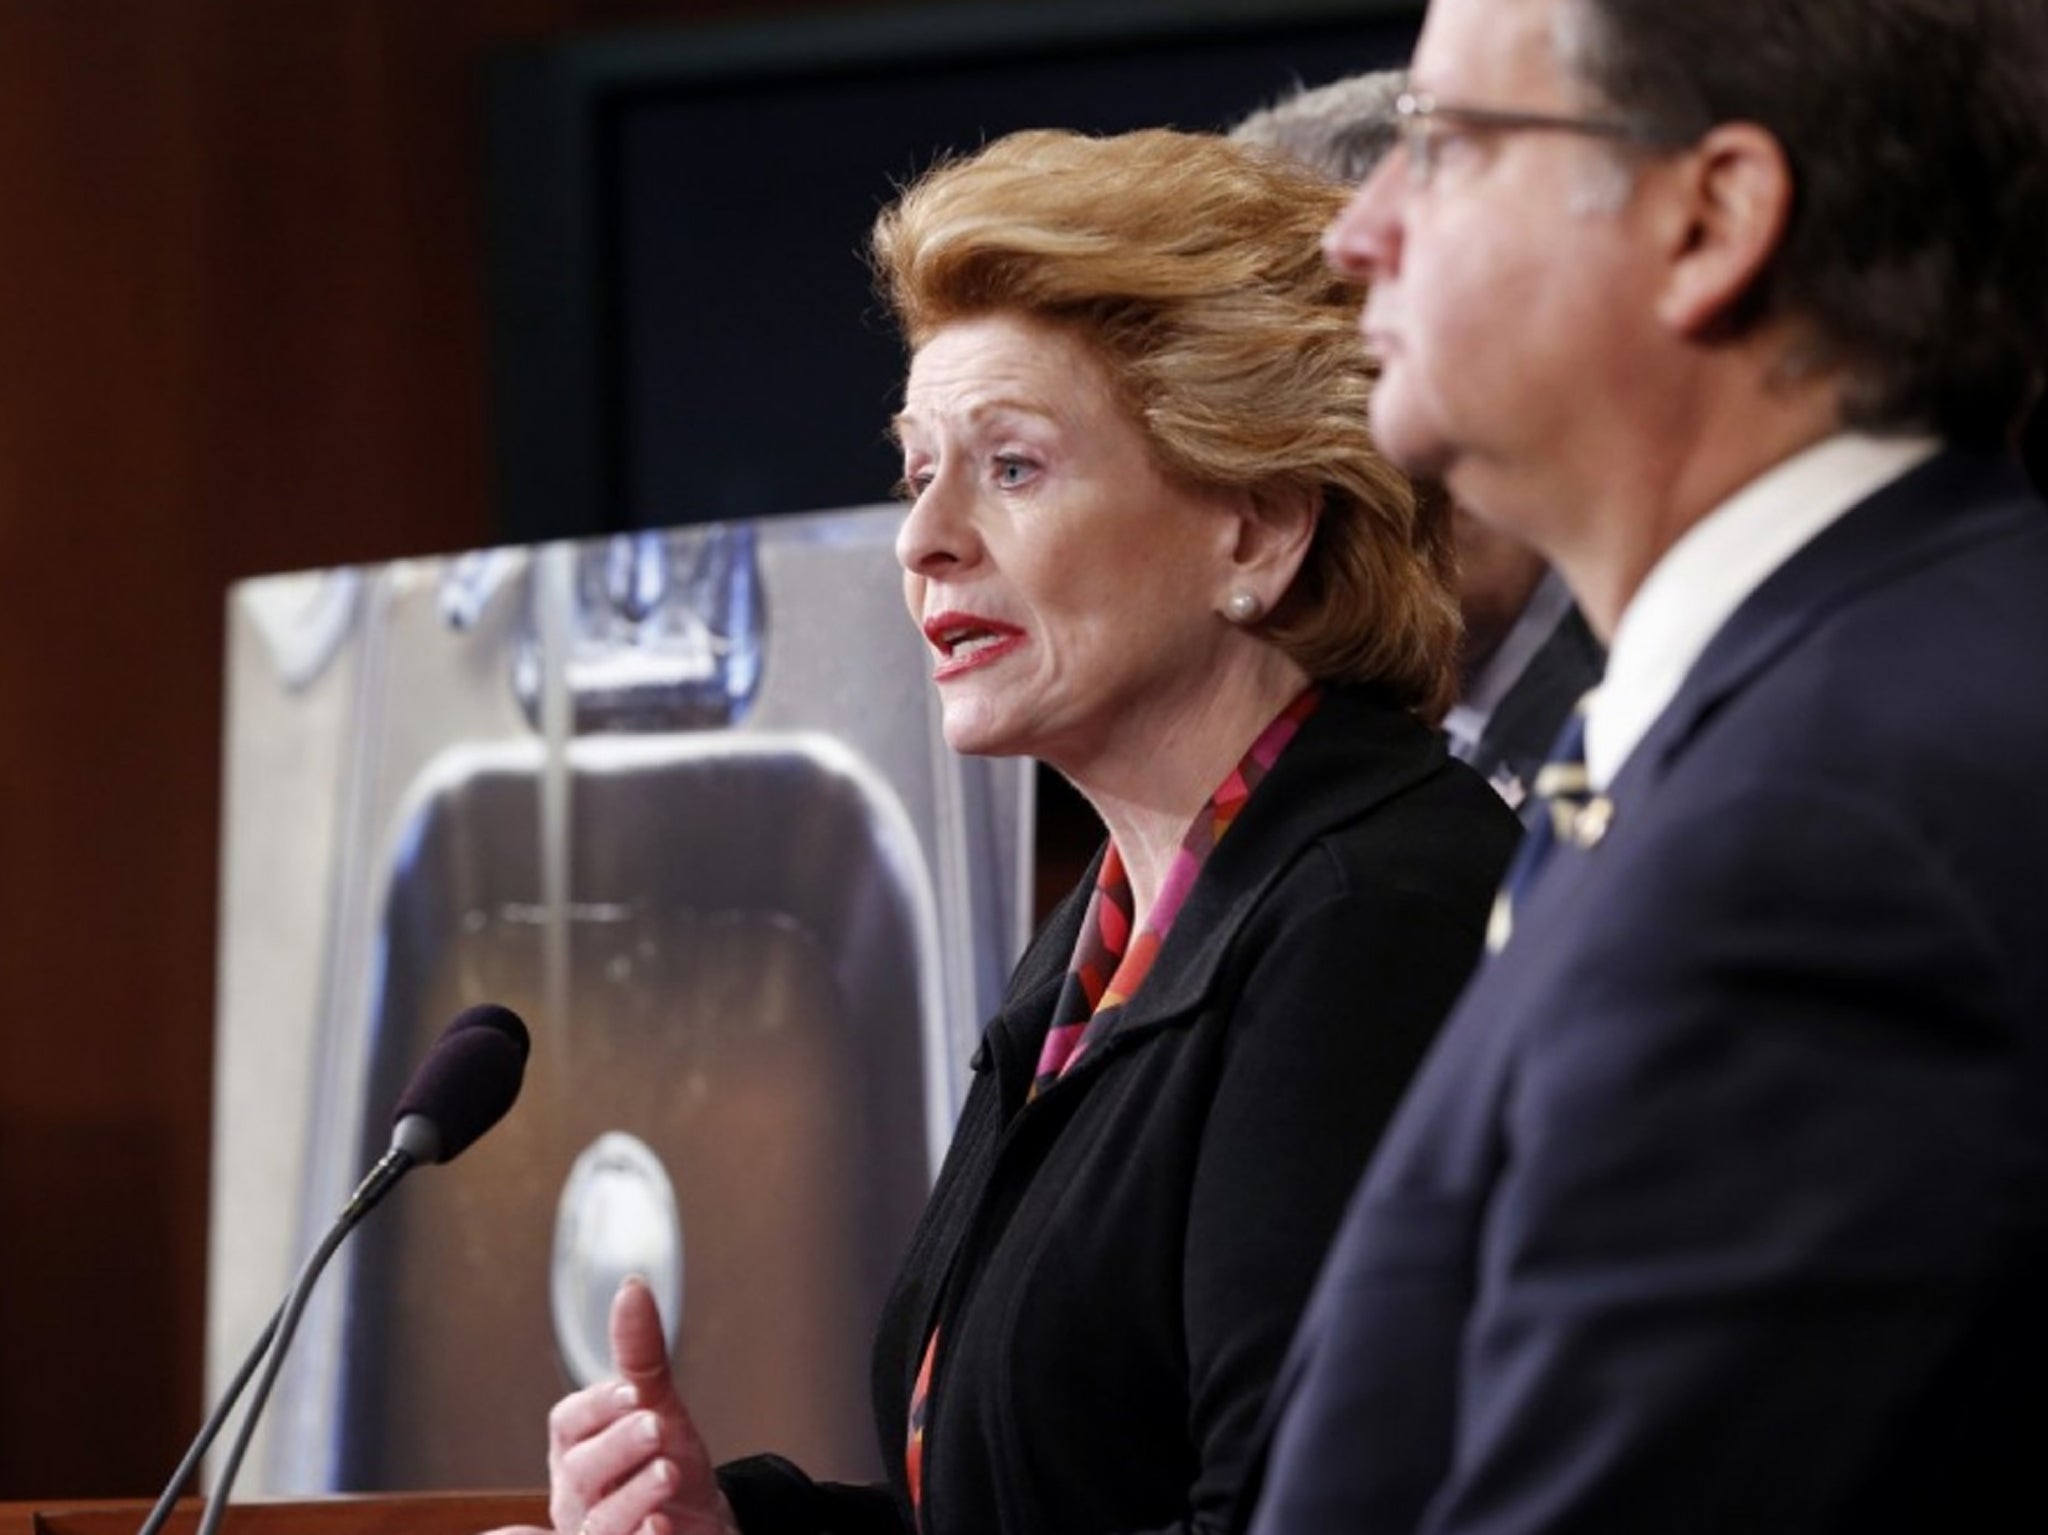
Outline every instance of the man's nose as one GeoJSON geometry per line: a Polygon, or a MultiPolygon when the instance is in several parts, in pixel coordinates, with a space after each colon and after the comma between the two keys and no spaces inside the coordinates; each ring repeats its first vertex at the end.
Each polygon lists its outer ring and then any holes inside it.
{"type": "Polygon", "coordinates": [[[1397,271],[1401,245],[1400,211],[1406,181],[1399,162],[1406,153],[1399,149],[1383,158],[1362,183],[1325,232],[1323,242],[1326,261],[1333,271],[1350,281],[1364,284],[1397,271]]]}

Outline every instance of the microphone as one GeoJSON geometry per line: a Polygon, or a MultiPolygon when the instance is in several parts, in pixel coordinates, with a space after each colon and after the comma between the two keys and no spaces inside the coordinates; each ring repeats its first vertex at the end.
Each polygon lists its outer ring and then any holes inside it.
{"type": "Polygon", "coordinates": [[[516,1013],[494,1003],[466,1008],[450,1022],[409,1081],[394,1110],[392,1145],[354,1192],[342,1216],[352,1228],[415,1164],[450,1162],[501,1119],[518,1096],[530,1045],[528,1030],[516,1013]]]}
{"type": "Polygon", "coordinates": [[[226,1507],[228,1495],[316,1279],[348,1234],[415,1165],[452,1161],[499,1121],[517,1099],[530,1046],[529,1030],[515,1012],[493,1003],[465,1008],[445,1029],[412,1075],[394,1110],[392,1144],[359,1184],[267,1324],[140,1529],[139,1535],[157,1535],[182,1491],[266,1354],[269,1362],[205,1510],[198,1535],[214,1535],[226,1507]]]}

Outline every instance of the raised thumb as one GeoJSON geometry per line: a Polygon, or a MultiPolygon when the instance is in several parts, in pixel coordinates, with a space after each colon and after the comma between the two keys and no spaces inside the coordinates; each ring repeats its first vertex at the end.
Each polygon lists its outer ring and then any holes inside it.
{"type": "Polygon", "coordinates": [[[637,1390],[643,1407],[661,1407],[674,1396],[667,1348],[657,1304],[648,1285],[637,1276],[629,1276],[621,1283],[611,1306],[609,1325],[612,1357],[622,1377],[637,1390]]]}

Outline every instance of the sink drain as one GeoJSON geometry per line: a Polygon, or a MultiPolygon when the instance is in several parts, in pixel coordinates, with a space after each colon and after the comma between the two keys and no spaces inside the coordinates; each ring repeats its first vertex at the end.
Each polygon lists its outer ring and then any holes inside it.
{"type": "Polygon", "coordinates": [[[557,1345],[566,1371],[579,1388],[613,1377],[608,1330],[610,1302],[621,1280],[638,1273],[652,1289],[671,1351],[683,1311],[683,1236],[671,1182],[659,1158],[643,1141],[622,1131],[603,1134],[579,1155],[564,1184],[558,1204],[550,1282],[552,1316],[557,1345]]]}

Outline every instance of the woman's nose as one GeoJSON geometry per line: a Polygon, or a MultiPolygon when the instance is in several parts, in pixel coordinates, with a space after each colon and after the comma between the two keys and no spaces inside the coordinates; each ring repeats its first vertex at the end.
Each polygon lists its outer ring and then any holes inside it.
{"type": "Polygon", "coordinates": [[[1323,235],[1325,261],[1337,275],[1361,284],[1391,275],[1398,270],[1401,243],[1399,208],[1405,182],[1402,169],[1396,163],[1405,152],[1399,150],[1383,158],[1357,189],[1323,235]]]}
{"type": "Polygon", "coordinates": [[[942,473],[927,482],[912,501],[896,537],[896,553],[900,564],[909,574],[931,577],[953,573],[972,559],[974,546],[971,522],[961,505],[962,497],[942,473]]]}

